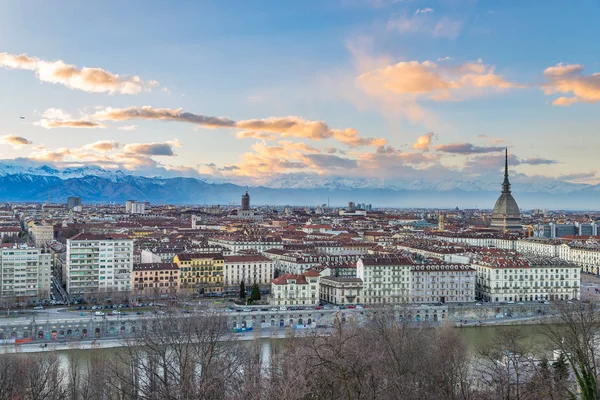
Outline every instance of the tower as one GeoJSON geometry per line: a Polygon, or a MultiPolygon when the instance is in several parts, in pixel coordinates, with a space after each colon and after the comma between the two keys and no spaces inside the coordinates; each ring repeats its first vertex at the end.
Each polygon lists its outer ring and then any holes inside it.
{"type": "Polygon", "coordinates": [[[509,230],[522,229],[520,211],[516,202],[511,193],[510,186],[508,168],[508,153],[506,147],[505,154],[505,162],[504,179],[502,185],[502,190],[500,196],[496,202],[493,210],[491,227],[505,231],[509,230]]]}
{"type": "Polygon", "coordinates": [[[438,222],[438,231],[443,232],[445,228],[444,223],[444,217],[442,211],[439,211],[438,222]]]}
{"type": "Polygon", "coordinates": [[[250,196],[248,193],[248,191],[246,191],[246,192],[243,196],[242,194],[241,207],[242,205],[241,209],[244,210],[250,210],[250,196]]]}

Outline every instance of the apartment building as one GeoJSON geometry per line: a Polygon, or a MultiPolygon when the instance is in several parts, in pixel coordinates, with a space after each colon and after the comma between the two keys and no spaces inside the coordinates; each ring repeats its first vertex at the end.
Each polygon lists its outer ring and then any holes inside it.
{"type": "Polygon", "coordinates": [[[271,237],[260,237],[238,236],[234,236],[230,237],[217,237],[208,239],[208,245],[216,245],[225,247],[231,250],[232,254],[235,254],[245,250],[254,250],[258,252],[263,252],[270,249],[283,249],[283,242],[281,238],[271,237]]]}
{"type": "Polygon", "coordinates": [[[144,263],[134,264],[132,273],[133,293],[138,296],[157,296],[167,294],[176,294],[179,289],[180,283],[180,274],[178,265],[174,263],[162,263],[144,263]]]}
{"type": "Polygon", "coordinates": [[[492,302],[511,302],[549,300],[567,300],[580,298],[580,266],[557,258],[512,255],[495,257],[486,255],[472,261],[477,273],[476,294],[477,298],[492,302]]]}
{"type": "Polygon", "coordinates": [[[315,306],[319,304],[320,289],[319,288],[320,276],[316,271],[308,270],[301,274],[285,274],[272,280],[271,285],[271,296],[270,301],[273,306],[315,306]]]}
{"type": "Polygon", "coordinates": [[[180,290],[187,291],[193,293],[204,293],[208,294],[215,293],[223,293],[224,263],[224,256],[220,253],[182,253],[175,256],[173,262],[178,265],[180,273],[180,290]]]}
{"type": "Polygon", "coordinates": [[[118,234],[101,235],[88,233],[81,233],[67,240],[66,269],[66,279],[67,291],[70,295],[74,296],[98,292],[130,292],[132,288],[133,252],[133,240],[124,235],[118,234]]]}
{"type": "Polygon", "coordinates": [[[319,284],[320,288],[320,299],[325,302],[336,305],[351,305],[360,304],[363,298],[363,283],[360,278],[352,277],[337,277],[330,276],[326,277],[321,277],[319,284]]]}
{"type": "Polygon", "coordinates": [[[408,303],[410,300],[411,276],[411,270],[414,264],[413,260],[406,256],[387,255],[385,256],[372,256],[360,258],[357,262],[357,277],[363,281],[363,304],[389,304],[408,303]]]}
{"type": "Polygon", "coordinates": [[[439,264],[416,264],[411,269],[411,303],[419,304],[428,303],[444,303],[471,302],[475,301],[476,270],[468,265],[460,264],[451,264],[441,263],[439,264]]]}
{"type": "Polygon", "coordinates": [[[10,302],[40,299],[45,299],[49,298],[52,272],[52,255],[48,252],[42,250],[38,248],[34,248],[23,245],[18,245],[10,244],[1,246],[0,261],[0,298],[4,301],[10,302]]]}
{"type": "Polygon", "coordinates": [[[269,285],[274,276],[274,262],[268,258],[261,255],[240,255],[238,256],[224,256],[224,285],[231,287],[238,287],[243,280],[246,286],[250,286],[256,283],[262,286],[269,285]]]}
{"type": "Polygon", "coordinates": [[[54,240],[54,227],[51,225],[41,225],[35,224],[29,228],[29,233],[31,237],[33,243],[35,247],[39,248],[44,247],[45,244],[54,240]]]}

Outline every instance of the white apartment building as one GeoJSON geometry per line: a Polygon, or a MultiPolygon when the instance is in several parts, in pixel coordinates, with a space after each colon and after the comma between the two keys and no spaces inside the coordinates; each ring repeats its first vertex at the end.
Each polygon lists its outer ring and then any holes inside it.
{"type": "Polygon", "coordinates": [[[560,258],[579,265],[584,271],[589,273],[600,274],[600,247],[571,246],[564,244],[558,248],[560,258]]]}
{"type": "Polygon", "coordinates": [[[360,304],[363,299],[363,283],[360,278],[350,277],[321,277],[319,285],[320,285],[320,299],[328,303],[336,305],[349,305],[360,304]]]}
{"type": "Polygon", "coordinates": [[[471,302],[475,301],[476,270],[468,265],[462,264],[419,264],[413,266],[411,270],[411,303],[421,304],[426,303],[438,303],[471,302]]]}
{"type": "Polygon", "coordinates": [[[228,248],[234,254],[238,253],[243,250],[255,250],[258,252],[262,252],[271,249],[283,249],[283,241],[279,238],[261,238],[243,237],[217,237],[208,239],[208,245],[216,245],[228,248]]]}
{"type": "Polygon", "coordinates": [[[401,257],[393,255],[368,257],[360,258],[357,262],[357,277],[362,279],[364,287],[363,304],[389,304],[408,303],[410,300],[411,270],[414,264],[413,260],[407,257],[401,257]]]}
{"type": "Polygon", "coordinates": [[[2,246],[0,255],[1,259],[0,276],[0,298],[9,301],[22,301],[19,299],[25,297],[31,299],[46,299],[50,297],[50,291],[52,268],[52,256],[49,252],[45,252],[38,248],[34,248],[23,245],[19,246],[10,244],[10,246],[2,246]]]}
{"type": "Polygon", "coordinates": [[[37,225],[37,224],[30,227],[29,232],[31,236],[34,246],[40,248],[44,246],[45,244],[54,240],[54,227],[51,225],[37,225]]]}
{"type": "Polygon", "coordinates": [[[259,255],[241,255],[237,256],[224,256],[224,286],[239,286],[242,281],[248,287],[254,284],[265,285],[269,285],[273,279],[274,273],[274,268],[273,261],[266,257],[259,255]]]}
{"type": "Polygon", "coordinates": [[[319,287],[320,277],[316,271],[309,270],[300,275],[290,274],[285,274],[271,281],[271,293],[270,304],[276,306],[315,306],[319,304],[319,297],[320,291],[319,287]]]}
{"type": "Polygon", "coordinates": [[[144,214],[146,211],[146,205],[144,202],[140,202],[133,200],[127,200],[126,205],[126,213],[133,214],[144,214]]]}
{"type": "Polygon", "coordinates": [[[132,287],[131,279],[133,267],[133,240],[123,235],[99,235],[87,233],[81,233],[67,240],[66,266],[67,292],[72,296],[94,292],[131,291],[132,287]]]}
{"type": "Polygon", "coordinates": [[[539,238],[528,238],[528,239],[517,240],[515,250],[520,253],[524,254],[540,256],[551,257],[559,257],[559,244],[556,240],[552,240],[539,238]]]}
{"type": "Polygon", "coordinates": [[[580,299],[580,267],[576,265],[557,258],[537,257],[531,256],[491,257],[485,256],[473,261],[473,267],[477,270],[476,298],[492,302],[508,302],[580,299]]]}

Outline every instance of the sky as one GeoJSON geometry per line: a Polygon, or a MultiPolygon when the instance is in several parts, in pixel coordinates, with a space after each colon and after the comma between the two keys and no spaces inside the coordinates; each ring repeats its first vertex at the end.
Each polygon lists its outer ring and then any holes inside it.
{"type": "Polygon", "coordinates": [[[146,0],[87,2],[31,0],[0,0],[0,159],[2,163],[26,166],[52,165],[59,168],[93,165],[149,176],[184,176],[263,184],[279,179],[351,177],[390,180],[501,180],[504,152],[507,147],[512,177],[519,182],[600,183],[597,160],[600,143],[600,1],[357,0],[297,1],[243,0],[174,2],[146,0]]]}

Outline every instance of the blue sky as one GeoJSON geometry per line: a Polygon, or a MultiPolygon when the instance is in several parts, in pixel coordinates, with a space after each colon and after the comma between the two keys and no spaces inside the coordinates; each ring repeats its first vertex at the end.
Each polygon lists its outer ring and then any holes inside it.
{"type": "Polygon", "coordinates": [[[0,0],[0,160],[28,165],[53,164],[57,166],[92,165],[136,171],[141,174],[211,176],[234,181],[265,182],[280,176],[304,174],[326,177],[354,176],[393,179],[498,179],[504,145],[508,146],[516,181],[556,180],[598,184],[597,161],[600,91],[600,43],[600,3],[596,1],[421,1],[365,0],[295,1],[110,1],[96,2],[0,0]],[[215,123],[207,117],[224,117],[215,123]]]}

